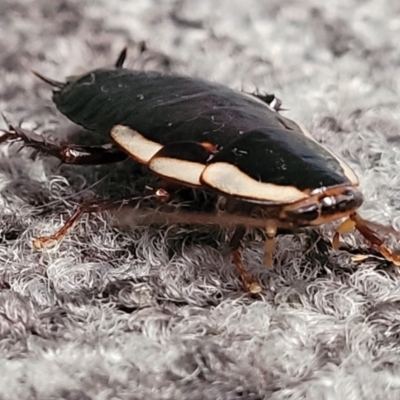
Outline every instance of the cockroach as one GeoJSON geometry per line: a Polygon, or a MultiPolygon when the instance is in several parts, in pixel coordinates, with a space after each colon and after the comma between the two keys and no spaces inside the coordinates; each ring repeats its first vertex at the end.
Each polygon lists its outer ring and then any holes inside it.
{"type": "MultiPolygon", "coordinates": [[[[109,143],[101,146],[61,145],[34,139],[24,130],[10,125],[5,138],[21,138],[26,145],[58,158],[67,164],[98,164],[122,161],[129,157],[144,166],[163,181],[173,183],[172,187],[186,187],[213,193],[225,207],[199,212],[171,211],[168,207],[168,198],[175,195],[163,189],[155,190],[152,200],[159,203],[152,216],[154,222],[213,224],[236,227],[230,243],[234,262],[247,290],[257,294],[262,288],[244,268],[241,257],[242,240],[248,228],[262,229],[266,233],[265,250],[265,264],[272,266],[275,238],[279,231],[292,231],[298,228],[313,227],[343,219],[334,239],[334,247],[338,247],[338,235],[355,227],[390,261],[400,264],[400,257],[391,252],[367,222],[355,213],[363,201],[356,174],[343,160],[317,142],[309,132],[280,113],[281,103],[274,95],[250,94],[233,90],[223,85],[185,76],[130,70],[122,67],[127,53],[125,48],[112,69],[97,69],[70,79],[65,83],[46,78],[36,72],[37,76],[53,87],[53,100],[58,110],[68,118],[85,129],[109,137],[109,143]]],[[[41,247],[50,241],[60,239],[82,213],[101,210],[108,207],[103,204],[80,208],[60,231],[53,236],[36,240],[36,246],[41,247]]]]}

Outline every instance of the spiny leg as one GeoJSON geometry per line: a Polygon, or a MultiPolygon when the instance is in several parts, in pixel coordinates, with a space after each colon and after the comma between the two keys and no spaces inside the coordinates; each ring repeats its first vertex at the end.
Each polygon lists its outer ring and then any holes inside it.
{"type": "Polygon", "coordinates": [[[257,294],[261,292],[262,288],[260,284],[250,275],[243,265],[242,258],[242,240],[246,232],[246,228],[242,225],[238,225],[235,229],[234,233],[230,241],[230,246],[232,250],[232,258],[233,262],[236,267],[239,274],[247,291],[253,294],[257,294]]]}
{"type": "Polygon", "coordinates": [[[385,240],[379,236],[379,230],[383,231],[387,234],[393,234],[398,237],[398,232],[393,230],[393,228],[382,226],[376,223],[373,223],[363,219],[355,213],[350,215],[350,219],[354,222],[356,228],[362,235],[366,240],[370,242],[373,247],[377,248],[384,258],[397,266],[400,266],[400,255],[393,252],[388,248],[384,244],[385,240]]]}
{"type": "Polygon", "coordinates": [[[12,125],[8,124],[8,131],[5,131],[0,143],[12,140],[14,141],[19,140],[23,142],[24,146],[32,148],[45,155],[50,155],[55,157],[67,164],[84,165],[94,165],[112,163],[125,160],[128,156],[118,148],[111,143],[100,146],[84,146],[60,144],[49,140],[45,140],[32,132],[12,125]]]}
{"type": "Polygon", "coordinates": [[[62,240],[68,233],[68,232],[72,227],[82,216],[86,212],[91,212],[84,210],[83,206],[79,206],[58,231],[52,235],[39,237],[35,238],[32,242],[32,244],[37,250],[41,250],[46,247],[48,247],[62,240]]]}
{"type": "Polygon", "coordinates": [[[62,240],[68,233],[75,223],[85,214],[94,212],[96,213],[120,207],[126,204],[127,200],[117,200],[115,201],[110,201],[90,202],[84,203],[80,205],[76,208],[71,216],[66,221],[60,229],[52,235],[40,237],[35,238],[32,243],[34,247],[38,250],[51,246],[62,240]]]}
{"type": "Polygon", "coordinates": [[[357,213],[352,213],[348,219],[341,223],[337,229],[333,239],[333,248],[337,250],[339,247],[339,236],[350,231],[354,228],[358,230],[361,234],[371,245],[376,250],[378,250],[385,259],[393,263],[397,266],[400,266],[400,255],[393,252],[385,246],[384,242],[385,240],[381,237],[382,233],[384,235],[392,234],[399,237],[399,233],[392,228],[368,221],[360,217],[357,213]]]}
{"type": "Polygon", "coordinates": [[[106,200],[98,201],[88,201],[79,205],[58,231],[53,234],[48,236],[38,237],[33,240],[33,245],[38,251],[46,247],[51,246],[62,240],[73,226],[84,214],[97,213],[109,210],[117,210],[124,206],[130,205],[133,206],[137,206],[142,200],[155,200],[160,203],[167,201],[169,194],[165,189],[156,189],[152,194],[129,199],[106,200]]]}

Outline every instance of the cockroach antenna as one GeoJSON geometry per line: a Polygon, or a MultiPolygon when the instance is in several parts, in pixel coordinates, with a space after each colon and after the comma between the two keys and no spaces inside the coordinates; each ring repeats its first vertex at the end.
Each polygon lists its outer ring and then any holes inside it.
{"type": "Polygon", "coordinates": [[[124,47],[119,56],[115,64],[115,67],[118,68],[122,68],[126,58],[127,54],[127,47],[124,47]]]}
{"type": "Polygon", "coordinates": [[[36,71],[32,69],[29,70],[37,77],[41,80],[50,85],[57,88],[62,89],[65,87],[65,84],[61,82],[45,77],[36,71]]]}
{"type": "Polygon", "coordinates": [[[2,111],[1,113],[0,113],[3,120],[7,126],[8,130],[14,129],[13,128],[13,127],[10,122],[6,116],[2,111]]]}

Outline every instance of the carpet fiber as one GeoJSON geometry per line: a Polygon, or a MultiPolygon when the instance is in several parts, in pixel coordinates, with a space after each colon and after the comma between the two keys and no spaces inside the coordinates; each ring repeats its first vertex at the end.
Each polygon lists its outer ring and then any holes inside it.
{"type": "MultiPolygon", "coordinates": [[[[37,252],[31,245],[33,237],[54,233],[81,200],[95,196],[124,197],[137,193],[147,180],[133,162],[97,167],[60,166],[55,158],[34,157],[31,150],[2,144],[0,150],[0,399],[319,399],[400,399],[400,282],[395,268],[376,255],[356,264],[354,255],[370,253],[367,244],[355,232],[344,237],[341,250],[334,252],[330,244],[335,226],[278,237],[274,270],[263,267],[263,241],[256,233],[246,236],[245,262],[266,289],[257,297],[244,293],[229,258],[228,232],[214,227],[122,227],[108,212],[84,217],[58,246],[37,252]]],[[[124,45],[129,47],[128,68],[167,71],[199,77],[250,92],[274,93],[283,101],[284,115],[306,126],[318,140],[344,158],[359,175],[365,200],[360,212],[363,217],[400,229],[400,102],[400,7],[398,1],[340,0],[330,2],[279,0],[197,0],[82,1],[78,0],[0,0],[0,109],[10,121],[60,142],[95,143],[98,137],[82,133],[53,107],[50,88],[30,74],[29,67],[57,80],[94,68],[113,64],[124,45]]]]}

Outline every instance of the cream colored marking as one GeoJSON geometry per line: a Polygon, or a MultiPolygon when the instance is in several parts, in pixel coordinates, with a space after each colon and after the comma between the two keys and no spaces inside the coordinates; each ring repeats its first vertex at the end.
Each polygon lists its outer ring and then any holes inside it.
{"type": "Polygon", "coordinates": [[[307,198],[309,196],[293,186],[283,186],[267,183],[257,181],[241,171],[233,165],[223,162],[217,162],[207,166],[201,176],[200,181],[211,187],[216,189],[226,194],[260,202],[268,202],[287,203],[296,201],[307,198]]]}
{"type": "Polygon", "coordinates": [[[189,161],[165,157],[160,156],[160,157],[155,156],[149,161],[148,168],[152,171],[161,176],[175,180],[184,183],[195,186],[202,186],[200,181],[200,177],[205,167],[203,164],[189,161]]]}
{"type": "Polygon", "coordinates": [[[138,132],[128,127],[120,125],[115,125],[111,130],[110,135],[113,140],[124,150],[131,156],[139,162],[143,164],[147,164],[152,157],[163,147],[161,144],[151,141],[147,139],[142,135],[138,132]]]}
{"type": "Polygon", "coordinates": [[[306,128],[305,128],[300,124],[298,124],[301,129],[302,133],[308,138],[312,140],[322,147],[334,157],[339,163],[344,172],[345,175],[353,185],[357,186],[359,184],[359,180],[357,176],[351,168],[341,159],[335,154],[330,151],[329,149],[324,146],[323,146],[318,142],[316,140],[306,128]]]}

